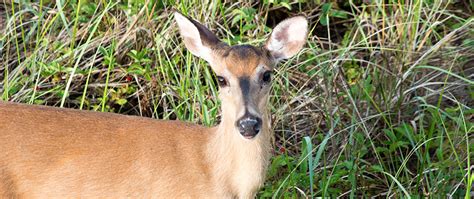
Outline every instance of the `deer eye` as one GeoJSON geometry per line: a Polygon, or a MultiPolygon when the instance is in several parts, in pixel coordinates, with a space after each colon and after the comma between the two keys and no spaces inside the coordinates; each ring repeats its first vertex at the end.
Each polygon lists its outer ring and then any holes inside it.
{"type": "Polygon", "coordinates": [[[271,80],[271,76],[272,72],[271,71],[267,71],[263,73],[262,78],[262,82],[265,83],[269,83],[271,80]]]}
{"type": "Polygon", "coordinates": [[[222,87],[226,87],[228,85],[227,81],[224,77],[220,76],[217,76],[217,81],[219,86],[222,87]]]}

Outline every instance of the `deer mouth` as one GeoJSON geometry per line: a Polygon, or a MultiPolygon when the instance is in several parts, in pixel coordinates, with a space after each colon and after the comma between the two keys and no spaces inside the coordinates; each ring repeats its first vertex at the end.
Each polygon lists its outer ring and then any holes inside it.
{"type": "Polygon", "coordinates": [[[244,138],[250,140],[256,137],[256,134],[252,135],[249,135],[241,134],[244,138]]]}
{"type": "Polygon", "coordinates": [[[246,139],[250,140],[254,138],[258,135],[260,131],[260,127],[256,127],[255,129],[240,129],[239,131],[242,136],[246,139]]]}

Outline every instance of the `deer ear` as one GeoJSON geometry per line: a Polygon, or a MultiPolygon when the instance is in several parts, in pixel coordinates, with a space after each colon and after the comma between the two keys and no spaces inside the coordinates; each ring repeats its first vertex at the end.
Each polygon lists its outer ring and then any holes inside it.
{"type": "Polygon", "coordinates": [[[209,62],[211,62],[212,58],[211,54],[213,49],[220,43],[220,40],[209,30],[206,27],[192,19],[188,18],[177,12],[175,12],[174,17],[179,27],[180,33],[184,41],[186,48],[193,54],[204,59],[209,62]]]}
{"type": "Polygon", "coordinates": [[[277,61],[291,57],[300,51],[306,42],[308,29],[308,23],[305,17],[299,16],[297,17],[289,18],[279,23],[273,30],[270,36],[266,42],[265,47],[272,55],[277,61]]]}

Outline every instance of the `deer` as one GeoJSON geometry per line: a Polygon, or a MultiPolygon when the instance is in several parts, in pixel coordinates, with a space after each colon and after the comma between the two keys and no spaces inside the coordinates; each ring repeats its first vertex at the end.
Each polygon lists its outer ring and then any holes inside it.
{"type": "Polygon", "coordinates": [[[257,46],[243,44],[231,46],[223,42],[204,25],[176,11],[174,18],[185,46],[190,53],[206,61],[214,72],[219,89],[218,97],[221,102],[221,121],[216,126],[208,127],[177,120],[160,120],[135,116],[79,110],[6,102],[0,102],[0,198],[7,198],[208,198],[254,198],[263,184],[272,153],[273,136],[268,105],[273,73],[277,63],[296,55],[306,43],[308,31],[308,23],[305,17],[297,16],[286,19],[276,25],[264,44],[257,46]]]}

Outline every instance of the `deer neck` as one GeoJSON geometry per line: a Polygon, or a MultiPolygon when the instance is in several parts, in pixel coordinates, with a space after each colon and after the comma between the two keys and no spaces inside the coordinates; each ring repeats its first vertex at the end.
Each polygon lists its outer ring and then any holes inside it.
{"type": "Polygon", "coordinates": [[[235,126],[236,118],[228,117],[224,112],[222,122],[217,126],[213,128],[213,135],[208,145],[208,157],[211,164],[214,180],[221,189],[234,194],[241,193],[249,193],[248,197],[252,197],[265,180],[265,175],[271,154],[272,144],[272,135],[270,125],[270,121],[267,113],[263,114],[262,123],[262,128],[258,135],[252,139],[246,139],[239,133],[235,126]]]}

